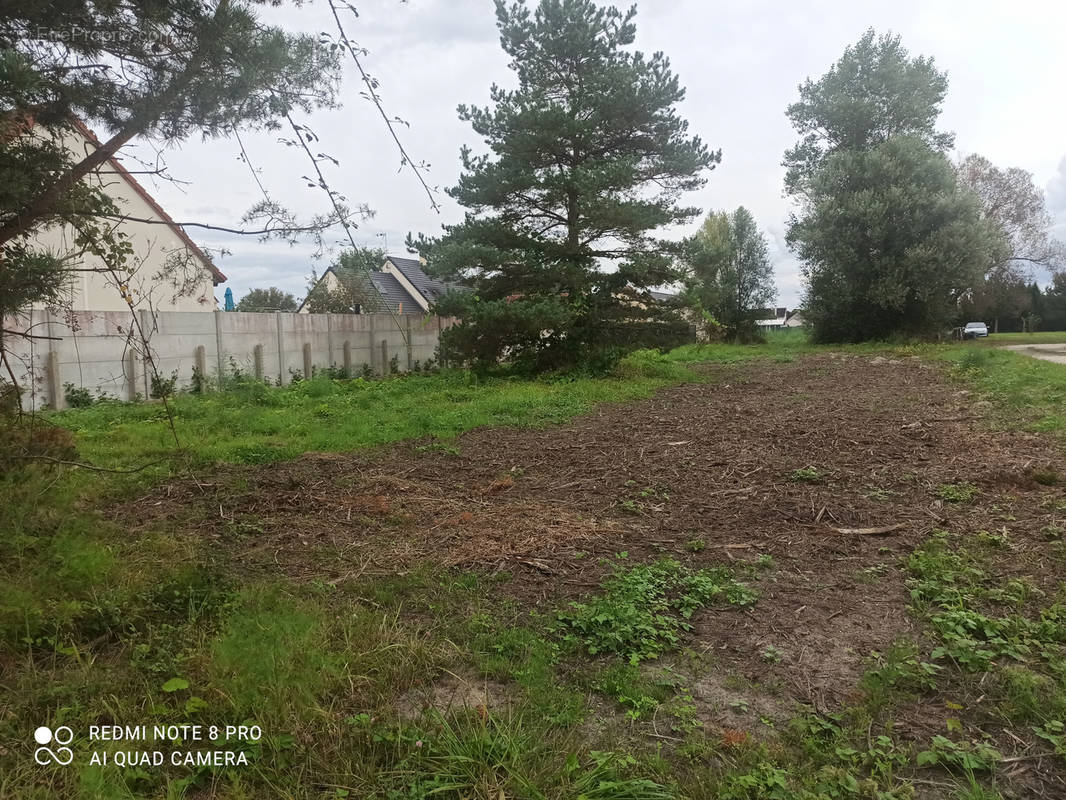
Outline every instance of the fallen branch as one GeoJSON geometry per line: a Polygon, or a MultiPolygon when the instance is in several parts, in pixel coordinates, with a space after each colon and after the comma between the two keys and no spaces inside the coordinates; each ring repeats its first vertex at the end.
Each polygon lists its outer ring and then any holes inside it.
{"type": "Polygon", "coordinates": [[[1054,757],[1059,754],[1052,752],[1048,753],[1047,752],[1038,754],[1014,756],[1002,759],[999,763],[1012,763],[1029,760],[1036,760],[1044,758],[1054,757]]]}
{"type": "Polygon", "coordinates": [[[123,474],[139,472],[152,466],[169,461],[171,457],[166,457],[149,462],[136,467],[127,469],[102,467],[83,462],[60,459],[45,455],[16,455],[6,457],[19,460],[36,460],[100,472],[123,474]]]}
{"type": "Polygon", "coordinates": [[[553,569],[543,562],[531,559],[527,560],[521,560],[520,558],[519,563],[525,564],[534,568],[545,574],[552,575],[557,575],[559,574],[558,570],[553,569]]]}
{"type": "Polygon", "coordinates": [[[897,523],[891,525],[867,528],[832,528],[832,530],[840,534],[857,535],[881,535],[896,531],[907,527],[907,523],[897,523]]]}

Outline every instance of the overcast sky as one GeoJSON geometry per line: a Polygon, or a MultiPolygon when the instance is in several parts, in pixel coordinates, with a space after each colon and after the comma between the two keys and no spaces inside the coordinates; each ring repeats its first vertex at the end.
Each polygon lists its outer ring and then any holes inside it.
{"type": "MultiPolygon", "coordinates": [[[[782,152],[797,139],[783,113],[803,79],[820,76],[867,27],[900,33],[910,53],[933,56],[951,81],[940,128],[955,131],[958,154],[981,153],[998,165],[1024,167],[1047,192],[1059,236],[1066,239],[1066,105],[1064,101],[1066,6],[1061,0],[877,0],[722,0],[640,0],[636,22],[638,49],[666,52],[688,93],[681,109],[692,131],[723,152],[722,162],[687,202],[706,210],[747,206],[767,233],[775,263],[780,305],[794,306],[802,295],[798,265],[783,241],[789,205],[782,195],[782,152]]],[[[346,20],[349,36],[370,51],[364,66],[379,80],[387,111],[411,123],[399,132],[413,157],[431,163],[430,183],[440,187],[441,213],[434,213],[412,172],[399,169],[399,157],[372,105],[359,96],[361,85],[347,65],[342,108],[307,120],[321,140],[318,146],[341,162],[339,167],[325,165],[329,181],[354,202],[366,203],[377,213],[355,232],[358,244],[381,245],[387,236],[389,251],[401,255],[407,231],[433,234],[461,217],[460,209],[442,191],[458,178],[460,145],[477,143],[471,130],[456,117],[458,103],[487,105],[490,84],[513,82],[498,40],[492,0],[355,0],[361,17],[346,20]]],[[[239,227],[240,216],[261,196],[233,141],[193,141],[165,153],[171,174],[191,184],[182,187],[145,180],[173,218],[239,227]]],[[[258,242],[254,237],[217,236],[190,227],[194,240],[232,253],[216,260],[238,299],[251,287],[276,285],[302,298],[310,269],[328,266],[330,255],[315,263],[310,248],[258,242]]],[[[323,192],[305,185],[309,164],[270,134],[247,136],[245,143],[269,193],[305,215],[326,210],[323,192]]],[[[336,32],[325,2],[320,0],[302,8],[266,9],[264,17],[289,29],[336,32]]]]}

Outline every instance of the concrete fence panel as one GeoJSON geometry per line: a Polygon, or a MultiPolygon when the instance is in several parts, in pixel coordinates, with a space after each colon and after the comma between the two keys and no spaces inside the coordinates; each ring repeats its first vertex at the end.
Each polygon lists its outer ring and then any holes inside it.
{"type": "Polygon", "coordinates": [[[29,333],[31,338],[6,333],[4,342],[15,377],[24,390],[23,403],[26,408],[65,407],[65,384],[86,389],[96,397],[105,395],[124,400],[145,398],[151,394],[151,365],[142,357],[141,332],[147,337],[152,361],[163,379],[175,378],[179,391],[195,384],[216,388],[237,373],[271,382],[288,383],[297,371],[302,377],[330,367],[346,371],[353,377],[362,374],[365,364],[377,374],[389,374],[393,366],[401,373],[435,358],[440,332],[454,321],[421,315],[370,314],[366,315],[223,312],[102,312],[80,311],[64,316],[37,309],[3,321],[5,330],[29,333]]]}

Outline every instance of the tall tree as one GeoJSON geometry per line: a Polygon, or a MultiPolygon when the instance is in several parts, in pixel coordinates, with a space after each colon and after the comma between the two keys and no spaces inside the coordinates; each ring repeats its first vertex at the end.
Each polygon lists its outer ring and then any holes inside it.
{"type": "Polygon", "coordinates": [[[897,36],[877,36],[871,29],[821,79],[800,85],[800,100],[788,107],[787,115],[803,138],[785,154],[786,190],[798,205],[789,225],[788,240],[800,256],[807,285],[805,305],[816,341],[854,341],[900,335],[924,336],[937,332],[955,316],[960,299],[999,257],[999,234],[981,220],[977,199],[957,185],[955,173],[944,152],[953,137],[934,128],[948,83],[931,59],[910,57],[897,36]]]}
{"type": "Polygon", "coordinates": [[[241,299],[236,307],[239,312],[270,312],[274,311],[291,312],[296,310],[298,305],[293,295],[275,287],[270,287],[265,289],[259,288],[250,289],[241,299]]]}
{"type": "Polygon", "coordinates": [[[683,300],[704,322],[704,332],[709,340],[722,335],[721,324],[717,317],[721,298],[719,276],[724,263],[728,260],[731,246],[728,214],[723,211],[711,211],[706,216],[696,234],[685,240],[682,252],[682,263],[685,269],[683,300]]]}
{"type": "Polygon", "coordinates": [[[958,165],[959,182],[979,198],[983,218],[1001,232],[1004,242],[1001,259],[992,264],[981,285],[975,286],[973,292],[974,307],[992,320],[994,330],[998,332],[1001,317],[1019,318],[1028,308],[1026,283],[1031,279],[1034,267],[1039,267],[1053,273],[1066,267],[1066,247],[1050,235],[1053,219],[1047,208],[1044,193],[1035,186],[1031,173],[1019,168],[999,168],[982,156],[973,153],[958,165]]]}
{"type": "Polygon", "coordinates": [[[898,36],[878,35],[870,28],[856,44],[847,48],[841,58],[817,82],[809,78],[799,87],[800,99],[788,107],[786,114],[801,137],[798,143],[785,153],[786,191],[801,203],[812,178],[828,158],[839,151],[865,151],[899,135],[912,136],[937,151],[946,151],[954,144],[953,134],[937,131],[935,126],[948,86],[946,75],[937,69],[932,58],[910,56],[898,36]]]}
{"type": "Polygon", "coordinates": [[[1051,235],[1054,220],[1048,209],[1044,193],[1034,183],[1032,174],[1020,168],[999,168],[982,156],[973,153],[958,165],[959,181],[979,197],[983,216],[1001,230],[1009,246],[1003,261],[1016,266],[1037,266],[1053,272],[1066,268],[1066,246],[1051,235]]]}
{"type": "Polygon", "coordinates": [[[711,313],[727,335],[737,341],[752,339],[756,336],[755,322],[757,311],[773,301],[776,291],[766,240],[749,211],[741,205],[733,213],[711,212],[705,220],[690,249],[695,255],[690,258],[691,270],[686,281],[689,297],[697,302],[700,311],[711,313]]]}
{"type": "Polygon", "coordinates": [[[460,115],[486,143],[490,152],[479,156],[464,146],[460,182],[448,192],[468,210],[462,224],[448,227],[441,240],[416,242],[436,274],[474,286],[474,292],[448,295],[437,304],[440,312],[461,318],[446,334],[448,352],[483,365],[505,357],[522,368],[547,369],[597,358],[613,350],[636,345],[639,320],[657,319],[663,312],[647,290],[677,279],[672,247],[654,238],[656,229],[688,220],[699,211],[677,205],[680,194],[703,185],[702,172],[720,161],[675,112],[685,93],[664,55],[633,52],[635,7],[626,12],[585,0],[543,0],[533,12],[524,2],[495,3],[500,39],[518,81],[516,90],[492,86],[490,108],[459,107],[460,115]]]}

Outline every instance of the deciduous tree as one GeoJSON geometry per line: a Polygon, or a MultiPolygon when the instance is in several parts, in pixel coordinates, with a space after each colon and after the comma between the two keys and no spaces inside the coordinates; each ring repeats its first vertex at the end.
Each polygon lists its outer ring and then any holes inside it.
{"type": "Polygon", "coordinates": [[[690,273],[686,279],[687,294],[701,312],[710,312],[716,321],[723,326],[726,335],[738,341],[754,338],[756,333],[755,326],[756,311],[773,301],[776,294],[773,273],[765,237],[759,230],[751,213],[741,205],[732,213],[712,212],[705,220],[690,247],[690,273]]]}
{"type": "Polygon", "coordinates": [[[1035,186],[1031,173],[1019,168],[999,168],[982,156],[973,153],[958,165],[959,182],[978,197],[983,218],[1000,232],[1004,241],[1000,259],[993,263],[981,283],[973,288],[972,299],[975,310],[991,321],[994,331],[998,332],[1001,318],[1020,318],[1029,308],[1026,284],[1032,278],[1034,266],[1056,273],[1066,265],[1066,247],[1050,235],[1053,219],[1047,208],[1044,193],[1035,186]]]}
{"type": "Polygon", "coordinates": [[[309,313],[373,313],[386,307],[370,277],[370,273],[382,269],[386,256],[385,250],[375,248],[359,247],[342,251],[331,266],[337,284],[331,287],[312,273],[304,306],[309,313]]]}
{"type": "Polygon", "coordinates": [[[959,300],[999,258],[999,234],[982,221],[976,198],[958,186],[954,169],[943,151],[952,144],[952,135],[935,130],[936,122],[948,83],[931,59],[910,57],[897,36],[876,36],[871,29],[818,81],[807,80],[800,88],[800,100],[789,107],[787,113],[802,138],[785,156],[786,189],[798,206],[790,222],[788,240],[800,256],[807,285],[805,307],[816,341],[855,341],[900,335],[925,336],[941,330],[956,315],[959,300]]]}
{"type": "Polygon", "coordinates": [[[291,312],[297,309],[298,304],[294,297],[291,293],[287,293],[276,287],[270,287],[266,289],[258,288],[250,289],[241,299],[237,306],[237,311],[248,312],[269,312],[274,311],[291,312]]]}

